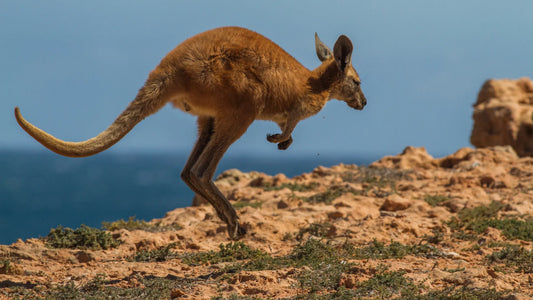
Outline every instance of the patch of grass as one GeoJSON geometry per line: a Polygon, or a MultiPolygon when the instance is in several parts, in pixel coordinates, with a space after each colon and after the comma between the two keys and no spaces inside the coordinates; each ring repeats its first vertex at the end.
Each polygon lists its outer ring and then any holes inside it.
{"type": "Polygon", "coordinates": [[[313,203],[313,204],[320,203],[331,204],[333,200],[334,200],[339,197],[344,193],[344,191],[339,189],[328,189],[327,191],[322,193],[318,193],[309,197],[308,197],[302,199],[306,202],[313,203]]]}
{"type": "Polygon", "coordinates": [[[178,224],[166,225],[161,225],[160,223],[154,224],[149,223],[143,220],[139,220],[132,216],[126,221],[122,219],[117,221],[111,222],[102,222],[102,227],[109,231],[113,231],[117,230],[124,229],[131,231],[136,230],[142,230],[150,232],[160,232],[178,230],[182,229],[182,226],[178,224]]]}
{"type": "Polygon", "coordinates": [[[480,245],[477,243],[476,243],[471,246],[467,248],[462,249],[463,251],[476,252],[480,250],[481,250],[481,245],[480,245]]]}
{"type": "Polygon", "coordinates": [[[325,243],[317,239],[312,238],[308,240],[304,243],[296,246],[289,255],[288,258],[293,261],[293,266],[298,267],[307,266],[313,268],[317,268],[323,264],[332,263],[343,258],[343,251],[339,248],[327,243],[325,243]]]}
{"type": "Polygon", "coordinates": [[[296,246],[288,257],[291,262],[292,266],[300,268],[306,266],[310,268],[300,271],[297,278],[301,288],[307,289],[312,293],[325,289],[337,289],[339,286],[339,282],[343,274],[349,271],[355,265],[346,261],[342,249],[320,241],[316,239],[309,239],[306,243],[296,246]]]}
{"type": "Polygon", "coordinates": [[[312,223],[308,226],[300,229],[298,233],[294,236],[297,241],[301,241],[304,237],[305,236],[309,235],[320,238],[324,238],[328,237],[334,228],[332,224],[328,222],[323,222],[325,223],[312,223]]]}
{"type": "Polygon", "coordinates": [[[186,279],[179,278],[175,276],[159,277],[149,276],[145,277],[135,278],[136,285],[132,287],[118,287],[110,285],[111,281],[106,281],[105,275],[100,274],[89,282],[81,286],[71,281],[63,285],[58,285],[46,292],[45,299],[170,299],[172,289],[180,288],[191,285],[191,281],[186,279]]]}
{"type": "Polygon", "coordinates": [[[296,273],[296,279],[299,283],[300,287],[311,292],[316,292],[325,289],[337,289],[342,275],[353,268],[353,263],[347,262],[348,253],[343,250],[343,245],[334,245],[312,238],[303,243],[298,244],[288,255],[280,257],[273,257],[268,254],[264,253],[252,256],[246,263],[232,265],[227,267],[228,270],[237,271],[245,270],[249,271],[270,270],[292,267],[302,269],[296,273]]]}
{"type": "Polygon", "coordinates": [[[533,241],[533,219],[530,218],[525,220],[521,220],[512,218],[507,218],[499,220],[493,219],[487,222],[487,226],[489,226],[501,230],[504,236],[510,239],[518,239],[528,241],[533,241]]]}
{"type": "Polygon", "coordinates": [[[440,290],[430,291],[423,294],[420,292],[423,288],[423,284],[416,284],[410,279],[404,276],[404,272],[379,271],[375,276],[359,284],[358,288],[354,289],[339,288],[336,292],[328,294],[316,295],[316,294],[297,296],[292,299],[313,299],[318,300],[341,299],[384,299],[419,300],[496,300],[507,299],[510,295],[511,291],[497,291],[496,289],[482,288],[474,288],[467,286],[452,286],[440,290]]]}
{"type": "Polygon", "coordinates": [[[454,286],[436,291],[430,291],[427,293],[420,295],[414,295],[404,296],[397,299],[409,299],[418,300],[432,300],[436,299],[447,300],[491,300],[512,299],[508,297],[510,293],[509,291],[498,291],[494,289],[482,288],[474,288],[466,286],[454,286]]]}
{"type": "Polygon", "coordinates": [[[522,247],[516,246],[506,246],[501,251],[492,253],[491,255],[487,256],[487,260],[491,263],[504,263],[506,266],[516,268],[516,272],[533,273],[533,250],[527,250],[522,247]]]}
{"type": "Polygon", "coordinates": [[[261,298],[248,296],[244,296],[236,294],[237,293],[233,293],[228,296],[230,297],[225,297],[221,295],[217,296],[211,298],[211,300],[248,300],[259,299],[263,299],[261,298]]]}
{"type": "Polygon", "coordinates": [[[389,299],[395,296],[400,295],[404,297],[412,297],[419,293],[420,286],[416,285],[412,280],[404,276],[405,272],[401,271],[388,271],[385,267],[380,270],[371,278],[359,284],[355,292],[355,296],[362,297],[371,297],[381,299],[389,299]]]}
{"type": "Polygon", "coordinates": [[[393,241],[390,245],[385,245],[377,241],[373,241],[370,245],[360,248],[356,248],[351,244],[347,243],[343,244],[333,244],[329,242],[325,242],[316,238],[310,238],[304,242],[300,242],[288,255],[281,257],[273,257],[265,253],[251,257],[247,262],[232,265],[227,267],[228,270],[237,271],[245,270],[248,271],[271,270],[292,267],[301,269],[297,274],[296,279],[298,280],[300,287],[313,293],[325,289],[338,289],[339,281],[343,274],[351,272],[355,266],[353,262],[348,261],[352,259],[379,259],[400,258],[410,254],[427,257],[442,256],[441,251],[428,244],[408,246],[393,241]]]}
{"type": "Polygon", "coordinates": [[[450,273],[462,272],[465,271],[465,267],[461,267],[463,268],[448,269],[446,268],[442,270],[450,273]]]}
{"type": "Polygon", "coordinates": [[[520,244],[515,244],[507,242],[501,241],[490,241],[487,245],[487,247],[491,248],[502,247],[518,247],[519,245],[520,244]]]}
{"type": "Polygon", "coordinates": [[[82,224],[78,229],[74,230],[69,228],[65,228],[61,226],[51,230],[47,237],[44,238],[47,245],[53,248],[67,248],[86,249],[97,250],[104,249],[104,250],[116,247],[120,244],[120,241],[114,239],[109,232],[106,232],[99,229],[89,227],[82,224]]]}
{"type": "Polygon", "coordinates": [[[412,180],[411,176],[414,172],[410,170],[399,170],[387,168],[378,168],[361,166],[353,171],[347,171],[342,177],[344,182],[363,183],[364,189],[362,192],[363,195],[368,195],[371,190],[376,197],[385,197],[392,193],[396,193],[396,183],[400,180],[412,180]]]}
{"type": "Polygon", "coordinates": [[[293,263],[287,256],[281,257],[274,257],[267,254],[266,256],[253,258],[246,262],[238,265],[233,265],[228,267],[228,269],[233,270],[237,270],[254,271],[271,270],[275,270],[289,267],[293,265],[293,263]]]}
{"type": "Polygon", "coordinates": [[[388,267],[381,265],[378,269],[376,274],[368,280],[359,283],[356,289],[347,289],[343,287],[339,288],[336,292],[327,294],[317,295],[307,295],[303,297],[296,297],[296,299],[318,299],[322,300],[333,299],[389,299],[393,298],[398,299],[414,299],[420,292],[422,285],[418,284],[415,284],[413,280],[404,276],[406,272],[398,271],[388,271],[388,267]]]}
{"type": "Polygon", "coordinates": [[[287,234],[286,232],[282,238],[282,241],[289,241],[294,239],[295,238],[295,234],[293,233],[287,232],[287,234]]]}
{"type": "Polygon", "coordinates": [[[442,203],[447,201],[451,199],[450,198],[440,195],[427,195],[424,197],[424,201],[430,205],[430,206],[435,207],[442,203]]]}
{"type": "Polygon", "coordinates": [[[158,249],[154,250],[148,250],[144,249],[137,251],[133,258],[134,261],[139,262],[151,262],[155,261],[160,262],[179,257],[179,255],[171,250],[177,246],[177,243],[172,243],[158,249]]]}
{"type": "Polygon", "coordinates": [[[271,185],[265,185],[264,188],[265,191],[275,191],[287,188],[295,192],[303,192],[312,191],[316,189],[316,188],[320,186],[320,184],[316,182],[312,182],[308,184],[292,183],[283,183],[280,185],[275,186],[271,185]]]}
{"type": "Polygon", "coordinates": [[[330,204],[336,199],[342,195],[346,193],[351,193],[356,195],[360,194],[360,192],[348,187],[342,186],[331,186],[327,191],[320,193],[315,194],[311,196],[302,198],[304,202],[314,203],[312,204],[321,203],[330,204]]]}
{"type": "Polygon", "coordinates": [[[0,259],[0,274],[12,274],[13,272],[13,267],[10,260],[8,259],[0,259]]]}
{"type": "Polygon", "coordinates": [[[181,256],[182,262],[191,265],[196,265],[215,264],[223,262],[233,262],[238,260],[253,259],[261,259],[269,255],[261,250],[255,250],[246,245],[242,242],[232,242],[225,245],[220,243],[219,248],[221,249],[217,252],[213,251],[193,253],[188,253],[181,256]]]}
{"type": "Polygon", "coordinates": [[[479,235],[474,233],[461,231],[457,231],[452,234],[452,237],[456,238],[460,240],[467,241],[473,241],[478,240],[479,236],[479,235]]]}
{"type": "Polygon", "coordinates": [[[435,244],[435,245],[438,244],[444,240],[444,233],[437,229],[433,229],[432,231],[432,235],[428,235],[426,234],[421,238],[424,240],[428,242],[428,243],[435,244]]]}
{"type": "Polygon", "coordinates": [[[346,172],[342,177],[344,182],[365,183],[375,183],[379,185],[386,186],[399,180],[412,180],[411,175],[414,172],[410,170],[399,170],[388,168],[378,168],[372,167],[360,166],[355,170],[346,172]]]}
{"type": "Polygon", "coordinates": [[[529,241],[533,241],[533,219],[529,218],[524,220],[509,217],[501,219],[497,218],[498,213],[504,206],[504,204],[494,201],[488,205],[476,207],[459,211],[457,216],[449,220],[446,224],[459,233],[466,231],[470,231],[478,234],[483,232],[489,227],[501,230],[503,235],[510,239],[519,239],[529,241]]]}
{"type": "Polygon", "coordinates": [[[320,268],[310,269],[304,269],[299,272],[297,278],[300,288],[305,289],[312,294],[325,289],[330,290],[335,290],[339,288],[339,283],[341,279],[343,274],[347,273],[354,265],[349,263],[343,262],[338,262],[333,264],[323,264],[320,268]]]}
{"type": "Polygon", "coordinates": [[[364,247],[354,248],[349,251],[354,259],[391,259],[402,258],[408,255],[412,255],[428,257],[439,257],[443,255],[441,251],[434,247],[428,244],[404,245],[398,242],[394,241],[387,245],[374,239],[369,245],[364,247]]]}
{"type": "Polygon", "coordinates": [[[240,201],[239,201],[236,202],[231,205],[237,210],[241,209],[245,207],[260,208],[261,208],[263,203],[261,202],[240,201]]]}
{"type": "Polygon", "coordinates": [[[304,243],[298,244],[287,256],[279,257],[273,257],[265,253],[261,256],[257,256],[252,258],[246,263],[242,267],[243,270],[249,270],[253,271],[262,270],[270,270],[289,267],[296,267],[298,268],[306,266],[311,268],[316,269],[325,264],[335,263],[342,260],[343,261],[349,258],[349,254],[344,249],[343,245],[331,245],[315,238],[310,238],[304,243]]]}
{"type": "Polygon", "coordinates": [[[471,208],[464,209],[458,212],[457,217],[454,217],[446,223],[453,229],[460,230],[464,229],[471,230],[477,233],[483,232],[488,226],[485,221],[496,218],[498,213],[504,206],[501,202],[492,201],[489,205],[484,205],[471,208]]]}

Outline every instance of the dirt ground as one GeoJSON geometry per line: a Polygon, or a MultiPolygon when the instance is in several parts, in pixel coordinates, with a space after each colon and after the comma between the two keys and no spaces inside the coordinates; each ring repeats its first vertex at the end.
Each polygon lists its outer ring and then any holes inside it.
{"type": "Polygon", "coordinates": [[[0,245],[0,298],[19,298],[58,297],[61,289],[71,288],[70,293],[102,292],[114,288],[123,290],[137,288],[137,295],[130,298],[152,298],[139,291],[150,288],[150,279],[164,279],[169,286],[162,298],[208,299],[213,298],[333,298],[337,296],[370,298],[409,297],[439,293],[450,296],[469,291],[481,299],[487,295],[508,299],[529,299],[533,294],[533,222],[529,219],[533,214],[533,158],[520,158],[508,147],[477,149],[464,148],[444,158],[433,158],[422,148],[407,147],[400,155],[383,158],[367,167],[343,164],[329,168],[318,167],[312,172],[289,179],[282,174],[271,176],[256,172],[244,173],[237,170],[229,170],[220,175],[216,183],[236,207],[242,224],[247,228],[248,234],[236,244],[230,242],[224,225],[208,205],[176,209],[148,223],[159,228],[176,227],[172,230],[134,230],[130,228],[116,229],[109,233],[122,244],[106,250],[51,248],[45,239],[20,240],[11,245],[0,245]],[[318,262],[299,260],[297,253],[312,242],[332,248],[330,254],[314,257],[318,262]],[[371,284],[379,281],[387,286],[385,275],[400,281],[413,289],[383,292],[383,287],[371,284]],[[234,249],[261,250],[242,256],[232,255],[234,249]],[[279,262],[276,266],[250,267],[250,263],[279,262]],[[230,258],[219,259],[228,251],[230,258]],[[334,283],[323,283],[329,276],[334,283]]]}

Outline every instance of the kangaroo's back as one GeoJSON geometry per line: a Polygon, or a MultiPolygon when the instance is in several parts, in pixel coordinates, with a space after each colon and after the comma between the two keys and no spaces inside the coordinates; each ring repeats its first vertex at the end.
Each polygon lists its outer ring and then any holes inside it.
{"type": "Polygon", "coordinates": [[[268,106],[277,106],[285,104],[297,94],[300,94],[310,71],[279,46],[259,33],[241,27],[223,27],[204,32],[187,39],[168,54],[161,62],[160,68],[172,67],[176,77],[182,79],[178,88],[180,92],[185,91],[189,94],[195,94],[196,99],[205,99],[211,105],[225,97],[232,98],[245,98],[268,103],[268,106]],[[217,99],[211,99],[211,93],[217,99]]]}

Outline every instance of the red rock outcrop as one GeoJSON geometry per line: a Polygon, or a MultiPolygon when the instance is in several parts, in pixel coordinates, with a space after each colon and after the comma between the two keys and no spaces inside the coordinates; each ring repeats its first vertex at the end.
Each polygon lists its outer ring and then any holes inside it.
{"type": "Polygon", "coordinates": [[[490,146],[509,145],[513,147],[516,153],[520,156],[533,156],[533,82],[528,78],[523,78],[516,80],[503,79],[501,80],[489,80],[484,83],[480,91],[475,105],[473,114],[474,124],[470,140],[473,145],[480,148],[490,146]]]}

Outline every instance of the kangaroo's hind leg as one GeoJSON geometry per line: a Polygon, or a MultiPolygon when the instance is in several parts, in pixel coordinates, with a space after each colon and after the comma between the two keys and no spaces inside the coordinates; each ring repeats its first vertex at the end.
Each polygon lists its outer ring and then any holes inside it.
{"type": "Polygon", "coordinates": [[[210,117],[201,116],[197,118],[198,128],[198,139],[187,161],[181,174],[182,180],[197,194],[193,201],[192,206],[198,206],[206,201],[204,197],[200,194],[195,191],[200,188],[199,186],[194,188],[190,185],[195,183],[190,180],[190,172],[194,164],[197,160],[211,138],[214,128],[214,118],[210,117]]]}
{"type": "MultiPolygon", "coordinates": [[[[194,192],[203,197],[213,205],[219,217],[227,224],[229,236],[233,239],[237,239],[241,237],[245,234],[245,229],[238,224],[238,217],[234,209],[230,203],[214,184],[212,180],[218,164],[220,160],[230,145],[238,139],[247,129],[252,122],[253,118],[244,118],[241,113],[237,123],[234,118],[215,118],[211,121],[202,122],[201,124],[199,119],[200,136],[196,145],[182,173],[182,178],[194,192]]],[[[235,112],[229,116],[240,115],[235,112]]]]}

